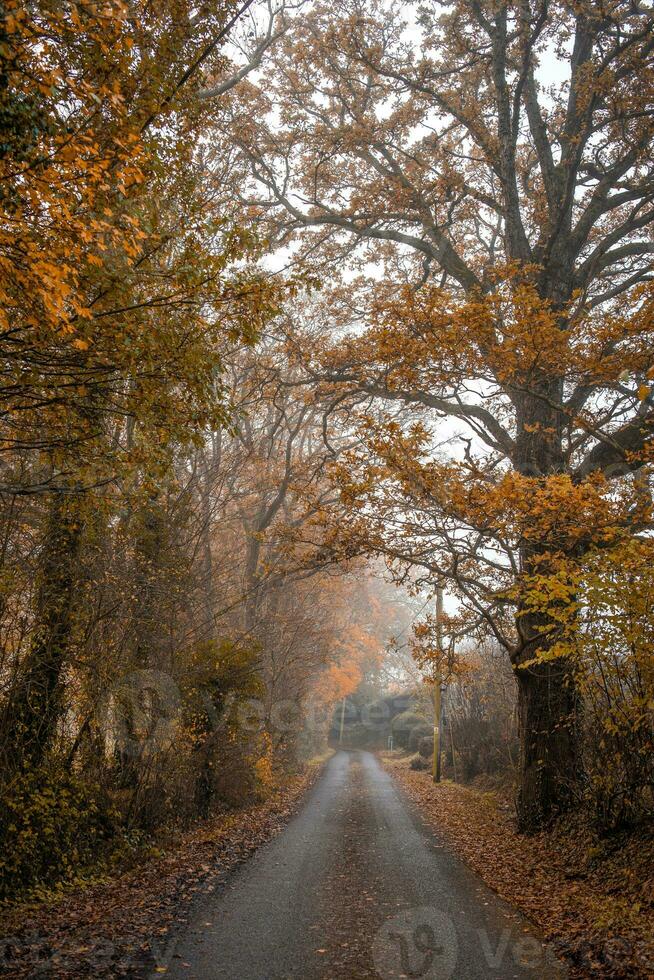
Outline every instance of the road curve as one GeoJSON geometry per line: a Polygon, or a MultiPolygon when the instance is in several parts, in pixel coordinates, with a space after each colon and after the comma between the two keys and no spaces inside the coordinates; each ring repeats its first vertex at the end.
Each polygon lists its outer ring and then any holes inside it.
{"type": "Polygon", "coordinates": [[[425,980],[484,980],[488,978],[545,980],[566,975],[562,966],[524,921],[492,892],[421,823],[372,753],[340,751],[332,758],[304,804],[282,833],[239,869],[215,895],[201,899],[187,929],[156,974],[183,980],[352,980],[410,978],[425,980]]]}

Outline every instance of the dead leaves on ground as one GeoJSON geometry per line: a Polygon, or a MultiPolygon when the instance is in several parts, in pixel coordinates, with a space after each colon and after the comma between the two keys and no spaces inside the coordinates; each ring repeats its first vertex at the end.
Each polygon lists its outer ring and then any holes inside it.
{"type": "Polygon", "coordinates": [[[314,767],[307,774],[290,779],[264,803],[220,816],[183,836],[167,853],[118,878],[68,893],[54,905],[15,909],[5,916],[0,932],[0,973],[16,980],[41,976],[61,980],[110,977],[147,977],[167,959],[175,931],[185,924],[192,900],[198,894],[211,892],[228,873],[280,830],[291,815],[318,770],[314,767]]]}
{"type": "Polygon", "coordinates": [[[391,764],[387,766],[430,825],[434,827],[494,891],[532,920],[570,965],[571,977],[654,978],[654,833],[645,831],[611,840],[597,841],[587,827],[571,823],[528,837],[516,832],[511,805],[489,794],[447,782],[435,787],[427,774],[391,764]]]}

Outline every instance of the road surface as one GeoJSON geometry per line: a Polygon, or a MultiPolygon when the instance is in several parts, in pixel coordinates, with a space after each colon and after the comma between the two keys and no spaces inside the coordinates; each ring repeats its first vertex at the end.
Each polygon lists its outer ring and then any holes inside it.
{"type": "Polygon", "coordinates": [[[283,832],[240,868],[214,896],[201,898],[186,931],[165,957],[166,976],[181,980],[311,980],[419,978],[423,980],[476,980],[524,978],[535,980],[566,976],[561,965],[515,912],[502,902],[421,823],[372,753],[340,751],[332,758],[300,810],[283,832]]]}

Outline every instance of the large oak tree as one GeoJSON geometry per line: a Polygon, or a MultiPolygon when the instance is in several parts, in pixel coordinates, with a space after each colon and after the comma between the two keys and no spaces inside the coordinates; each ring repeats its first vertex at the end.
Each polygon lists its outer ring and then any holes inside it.
{"type": "Polygon", "coordinates": [[[577,697],[572,666],[556,649],[557,614],[534,603],[534,582],[557,574],[557,559],[603,544],[626,527],[645,527],[650,519],[642,474],[629,489],[629,475],[646,468],[654,412],[650,398],[652,326],[651,271],[654,177],[651,148],[654,131],[654,13],[650,5],[629,0],[526,0],[396,4],[374,0],[345,0],[337,5],[316,2],[286,24],[286,31],[261,77],[234,100],[232,133],[257,180],[251,203],[281,245],[295,240],[294,253],[332,276],[344,263],[361,274],[332,299],[342,323],[361,318],[369,329],[313,361],[311,371],[335,387],[422,410],[428,417],[423,433],[367,421],[376,465],[349,492],[367,498],[367,516],[377,515],[377,546],[424,565],[440,585],[446,580],[508,647],[519,684],[522,732],[520,814],[523,827],[535,827],[565,805],[573,791],[577,764],[577,697]],[[428,455],[434,420],[453,420],[465,450],[436,463],[428,455]],[[504,630],[504,611],[515,604],[514,630],[504,630]],[[379,502],[384,480],[394,491],[379,502]],[[396,518],[404,504],[412,518],[396,518]]]}

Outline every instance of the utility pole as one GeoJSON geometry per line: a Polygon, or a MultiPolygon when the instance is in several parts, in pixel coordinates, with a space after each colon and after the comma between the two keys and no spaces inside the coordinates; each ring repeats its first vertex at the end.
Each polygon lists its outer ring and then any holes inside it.
{"type": "Polygon", "coordinates": [[[343,698],[341,705],[340,730],[339,735],[339,744],[341,744],[343,740],[344,726],[345,704],[345,698],[343,698]]]}
{"type": "Polygon", "coordinates": [[[443,603],[443,589],[439,586],[436,591],[436,630],[437,664],[434,681],[434,726],[432,774],[434,783],[439,783],[441,779],[441,753],[442,731],[442,629],[443,603]]]}

